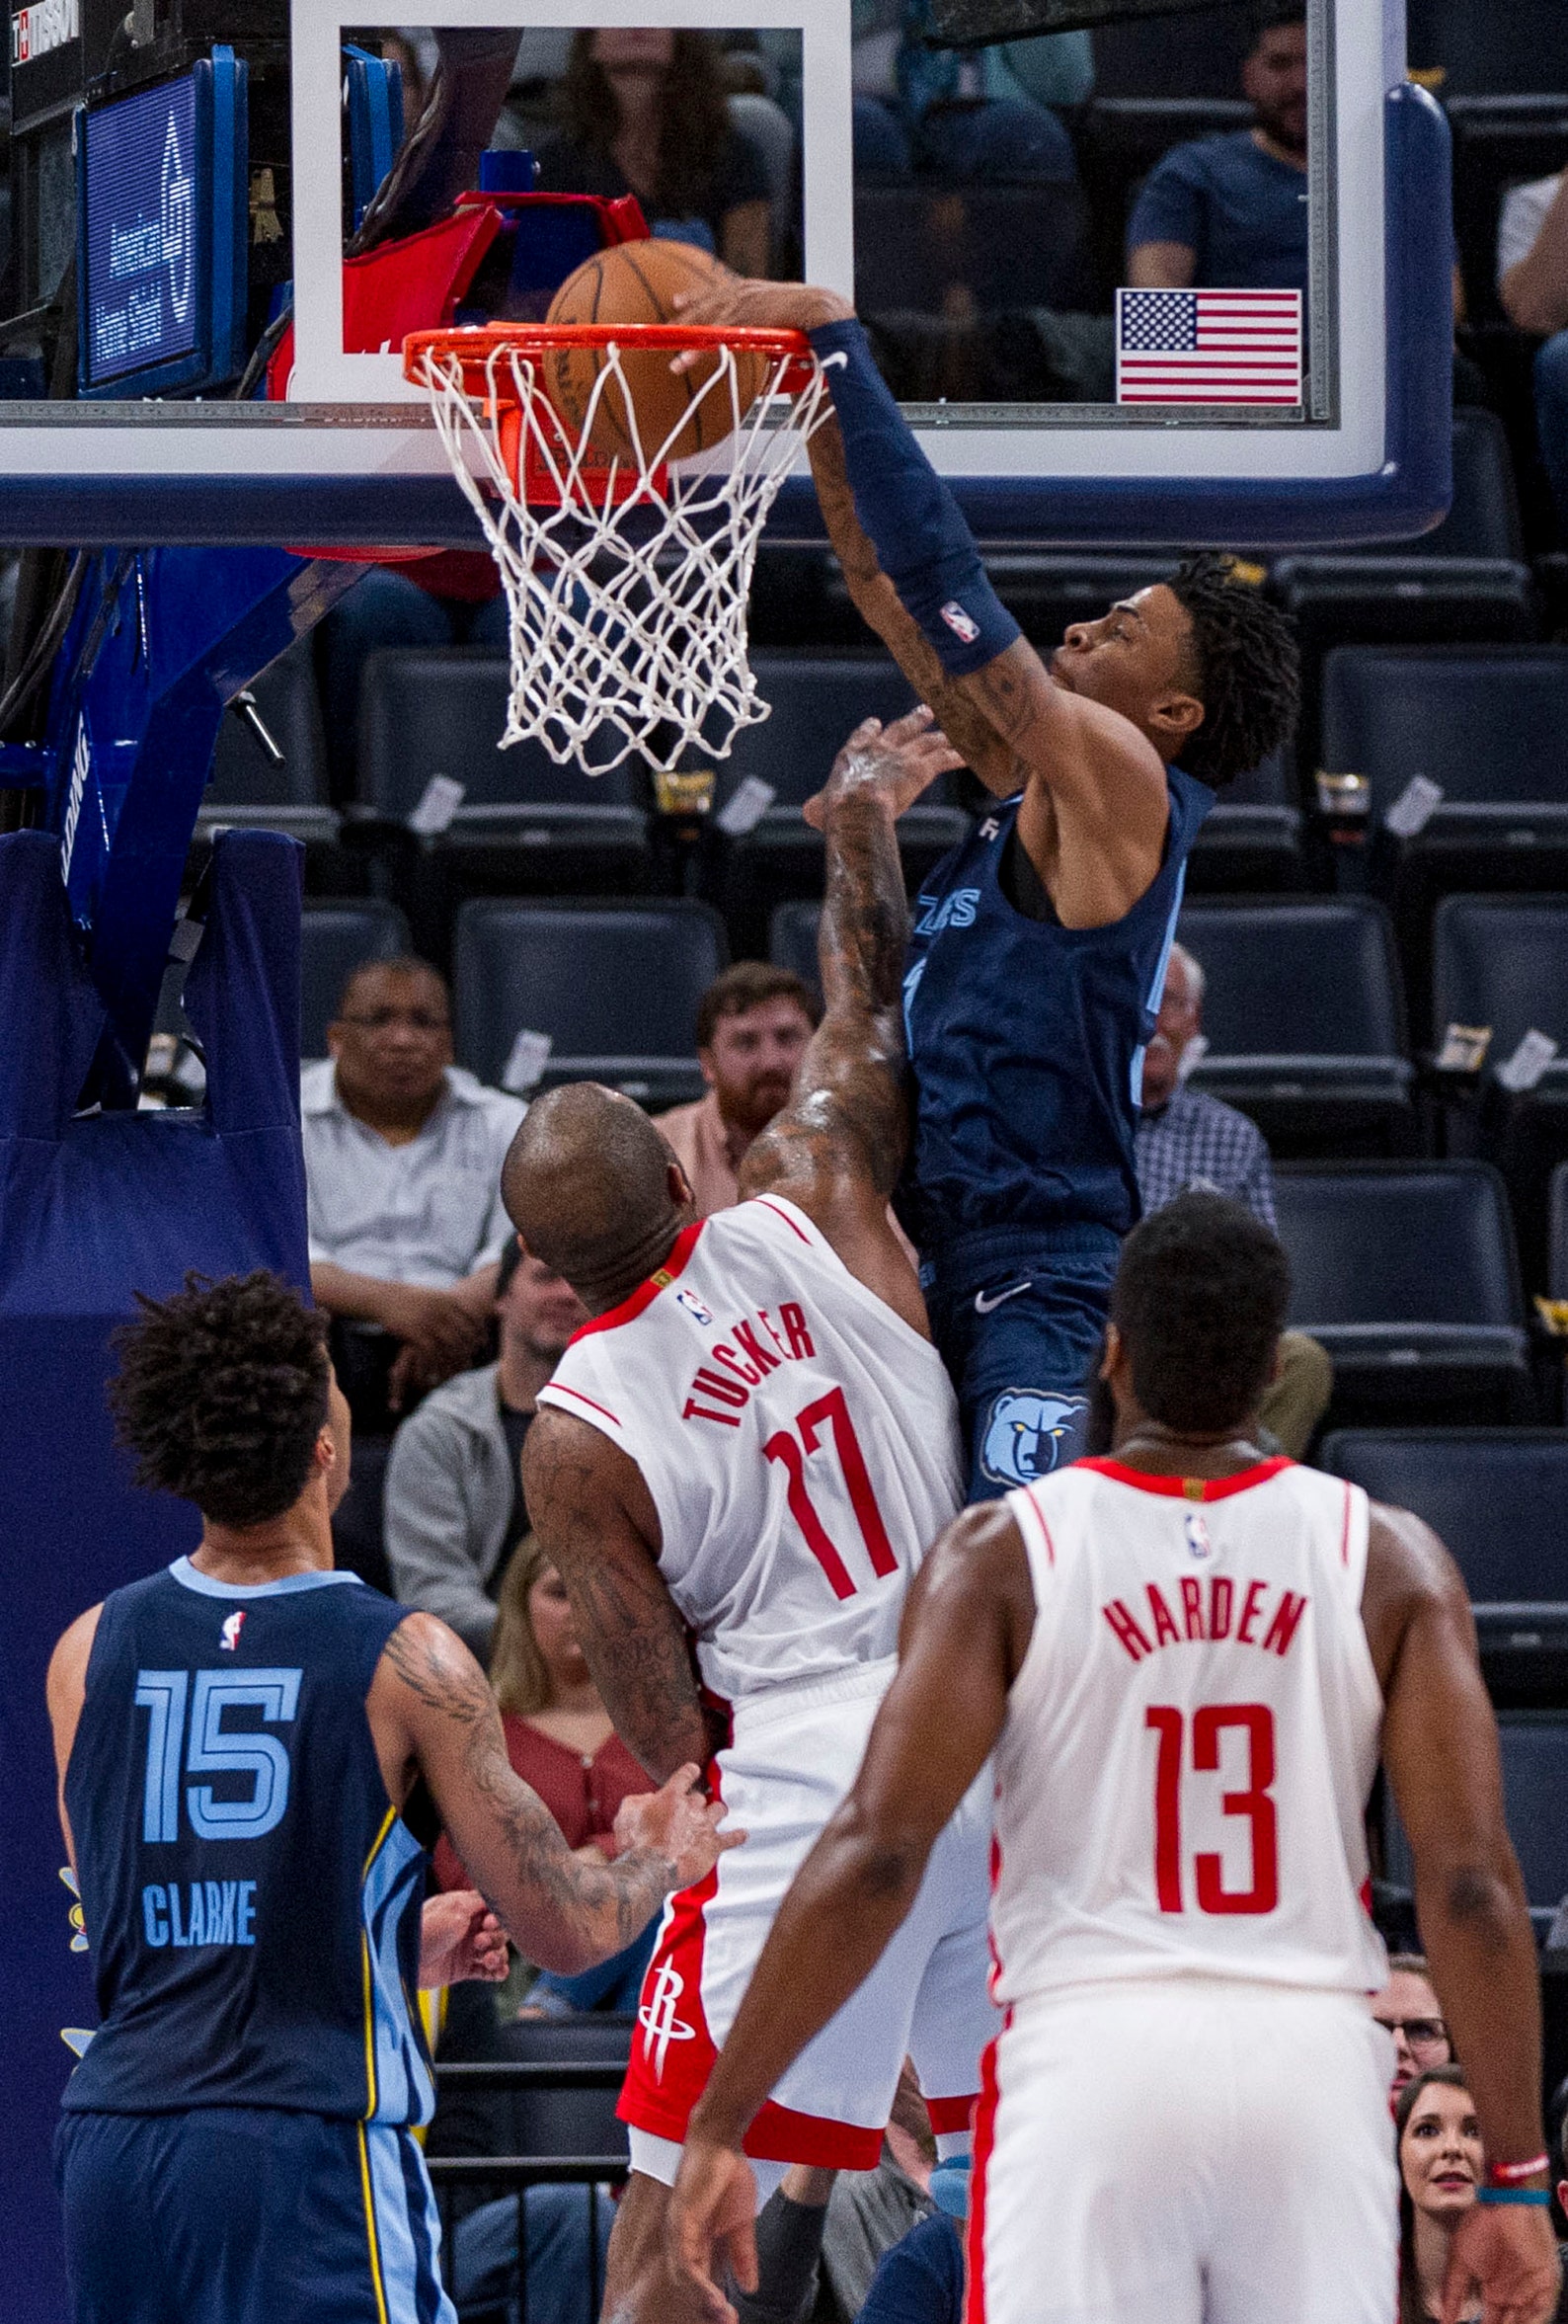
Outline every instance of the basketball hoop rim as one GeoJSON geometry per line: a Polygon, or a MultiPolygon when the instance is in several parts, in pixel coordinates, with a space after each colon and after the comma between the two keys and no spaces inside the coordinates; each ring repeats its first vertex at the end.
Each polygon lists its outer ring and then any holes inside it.
{"type": "Polygon", "coordinates": [[[466,380],[471,371],[481,392],[492,394],[506,385],[494,367],[497,356],[541,357],[561,348],[616,348],[630,353],[724,348],[773,359],[812,361],[815,356],[808,335],[796,329],[685,324],[679,322],[625,324],[510,322],[426,329],[408,335],[404,341],[404,375],[413,384],[428,384],[428,365],[431,360],[454,359],[462,365],[466,380]]]}

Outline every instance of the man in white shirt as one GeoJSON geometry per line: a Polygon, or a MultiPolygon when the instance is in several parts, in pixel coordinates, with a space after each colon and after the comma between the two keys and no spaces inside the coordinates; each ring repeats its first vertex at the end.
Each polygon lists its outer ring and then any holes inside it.
{"type": "Polygon", "coordinates": [[[1534,361],[1534,391],[1538,437],[1557,511],[1560,530],[1568,535],[1568,172],[1520,185],[1508,194],[1500,216],[1497,265],[1499,298],[1510,320],[1521,330],[1545,335],[1534,361]]]}
{"type": "Polygon", "coordinates": [[[482,1350],[493,1313],[497,1263],[510,1230],[499,1197],[500,1166],[525,1109],[519,1100],[486,1086],[453,1063],[449,994],[438,971],[417,959],[365,962],[351,975],[328,1032],[329,1058],[301,1073],[301,1097],[312,1286],[316,1302],[336,1319],[377,1325],[400,1344],[390,1371],[388,1401],[393,1408],[475,1361],[482,1350]]]}

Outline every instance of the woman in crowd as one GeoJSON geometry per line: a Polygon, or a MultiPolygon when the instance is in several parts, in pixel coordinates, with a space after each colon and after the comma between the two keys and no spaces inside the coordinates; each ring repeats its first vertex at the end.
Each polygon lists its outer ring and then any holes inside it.
{"type": "MultiPolygon", "coordinates": [[[[648,1791],[650,1780],[616,1735],[577,1638],[573,1613],[563,1582],[530,1535],[518,1544],[501,1587],[490,1676],[500,1705],[510,1763],[550,1808],[570,1846],[581,1853],[613,1857],[615,1814],[626,1796],[648,1791]]],[[[633,1945],[596,1968],[574,1978],[543,1973],[528,1994],[528,2008],[554,2015],[585,2009],[632,2010],[658,1917],[633,1945]]],[[[443,1834],[435,1854],[435,1876],[442,1889],[472,1885],[449,1840],[443,1834]]]]}
{"type": "MultiPolygon", "coordinates": [[[[1454,2233],[1475,2200],[1484,2172],[1484,2156],[1473,2105],[1459,2065],[1446,2063],[1419,2074],[1399,2094],[1395,2114],[1400,2182],[1400,2324],[1427,2324],[1441,2314],[1444,2284],[1454,2233]]],[[[1467,2324],[1479,2311],[1470,2285],[1460,2305],[1461,2324],[1467,2324]]]]}
{"type": "Polygon", "coordinates": [[[709,246],[734,272],[760,277],[769,273],[769,185],[765,162],[753,142],[730,120],[715,48],[700,31],[615,27],[575,33],[561,95],[563,134],[539,146],[539,190],[612,198],[635,193],[652,227],[709,246]]]}

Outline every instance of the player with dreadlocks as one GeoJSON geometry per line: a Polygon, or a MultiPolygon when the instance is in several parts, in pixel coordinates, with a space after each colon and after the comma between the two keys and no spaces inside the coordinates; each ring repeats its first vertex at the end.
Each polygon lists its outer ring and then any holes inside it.
{"type": "Polygon", "coordinates": [[[811,439],[813,480],[854,602],[998,805],[934,872],[918,902],[903,991],[916,1114],[899,1209],[919,1250],[931,1327],[957,1388],[970,1445],[972,1498],[1030,1484],[1081,1450],[1086,1373],[1101,1339],[1120,1242],[1139,1213],[1132,1151],[1144,1046],[1152,1029],[1192,842],[1216,790],[1258,763],[1288,733],[1298,697],[1297,657],[1288,621],[1217,554],[1200,554],[1091,622],[1074,624],[1047,663],[998,601],[957,503],[930,466],[878,372],[862,328],[839,297],[808,286],[731,280],[681,306],[681,321],[803,328],[827,371],[836,418],[811,439]]]}

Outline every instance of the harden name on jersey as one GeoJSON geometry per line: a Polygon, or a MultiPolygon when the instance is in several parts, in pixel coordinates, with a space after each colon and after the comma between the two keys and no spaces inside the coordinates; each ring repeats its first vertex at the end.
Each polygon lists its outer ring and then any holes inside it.
{"type": "Polygon", "coordinates": [[[1195,1576],[1180,1578],[1181,1622],[1157,1582],[1146,1582],[1147,1624],[1145,1628],[1121,1596],[1101,1606],[1102,1615],[1134,1663],[1165,1646],[1188,1643],[1218,1643],[1229,1640],[1287,1656],[1307,1604],[1307,1596],[1257,1578],[1246,1582],[1216,1573],[1209,1577],[1207,1587],[1195,1576]],[[1276,1602],[1269,1608],[1271,1591],[1276,1602]]]}

